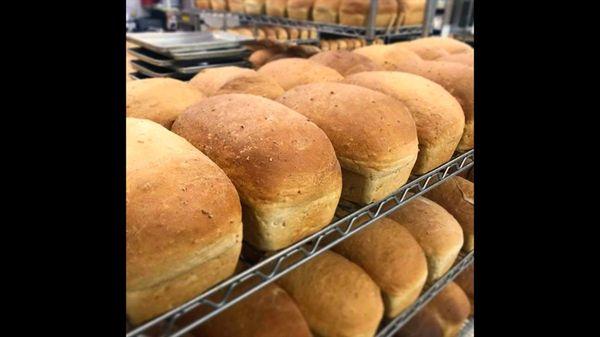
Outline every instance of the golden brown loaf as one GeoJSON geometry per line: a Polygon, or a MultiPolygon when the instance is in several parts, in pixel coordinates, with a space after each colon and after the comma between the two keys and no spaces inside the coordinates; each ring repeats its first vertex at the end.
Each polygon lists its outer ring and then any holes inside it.
{"type": "MultiPolygon", "coordinates": [[[[363,26],[367,24],[370,7],[370,0],[341,0],[339,7],[339,22],[344,25],[357,26],[363,26]]],[[[379,0],[378,5],[376,19],[376,27],[386,27],[392,25],[395,21],[397,15],[398,7],[397,0],[379,0]]]]}
{"type": "Polygon", "coordinates": [[[278,40],[283,41],[288,40],[289,37],[286,29],[281,27],[274,27],[276,33],[277,39],[278,40]]]}
{"type": "Polygon", "coordinates": [[[315,0],[313,7],[312,13],[312,17],[314,21],[318,22],[331,23],[337,23],[340,4],[341,0],[315,0]]]}
{"type": "Polygon", "coordinates": [[[328,40],[321,40],[320,43],[320,47],[322,51],[329,51],[330,49],[330,45],[328,40]]]}
{"type": "Polygon", "coordinates": [[[398,23],[406,26],[411,25],[419,25],[423,23],[424,17],[426,0],[398,0],[399,19],[402,20],[398,23]]]}
{"type": "Polygon", "coordinates": [[[306,116],[326,133],[334,147],[343,172],[343,188],[342,195],[344,199],[364,204],[382,199],[403,185],[407,180],[417,157],[418,145],[416,130],[413,118],[403,104],[395,99],[376,91],[353,85],[337,83],[315,83],[299,86],[286,92],[278,101],[306,116]]]}
{"type": "Polygon", "coordinates": [[[244,239],[259,249],[269,251],[283,248],[317,231],[331,221],[340,196],[341,188],[341,174],[334,150],[326,135],[305,117],[278,103],[258,96],[242,94],[227,94],[210,97],[186,110],[173,124],[173,131],[185,138],[219,165],[224,170],[235,185],[242,201],[244,224],[244,239]]]}
{"type": "Polygon", "coordinates": [[[300,38],[300,36],[299,29],[297,28],[288,27],[287,29],[288,35],[290,40],[295,40],[300,38]]]}
{"type": "Polygon", "coordinates": [[[414,50],[418,50],[421,47],[425,48],[430,47],[439,48],[445,50],[447,53],[452,54],[473,51],[473,47],[465,43],[452,38],[435,36],[430,36],[432,37],[421,38],[413,40],[409,42],[401,43],[403,44],[407,44],[410,48],[414,48],[414,50]]]}
{"type": "Polygon", "coordinates": [[[286,5],[288,17],[292,19],[301,20],[309,20],[314,0],[288,0],[286,5]]]}
{"type": "MultiPolygon", "coordinates": [[[[307,323],[293,299],[281,288],[275,284],[269,284],[264,288],[199,326],[193,333],[195,337],[279,337],[283,336],[292,337],[312,337],[307,323]]],[[[203,307],[177,320],[185,324],[191,323],[202,315],[209,312],[203,307]]],[[[233,292],[240,295],[242,289],[247,287],[240,285],[233,292]]]]}
{"type": "Polygon", "coordinates": [[[347,50],[347,44],[345,39],[337,39],[338,46],[338,50],[344,51],[347,50]]]}
{"type": "Polygon", "coordinates": [[[454,97],[438,84],[425,78],[414,74],[393,71],[376,71],[353,74],[343,81],[350,84],[358,85],[381,92],[395,98],[404,103],[412,115],[416,124],[419,143],[419,155],[412,172],[416,174],[423,174],[447,162],[452,156],[462,136],[464,127],[464,114],[460,105],[454,97]]]}
{"type": "Polygon", "coordinates": [[[446,273],[452,266],[463,244],[463,234],[460,225],[452,215],[439,205],[432,201],[423,197],[417,197],[389,216],[389,217],[398,222],[409,230],[419,243],[423,249],[427,258],[428,266],[428,283],[434,282],[446,273]]]}
{"type": "Polygon", "coordinates": [[[229,11],[234,12],[244,13],[244,0],[227,0],[228,7],[229,11]]]}
{"type": "Polygon", "coordinates": [[[368,58],[359,54],[348,51],[329,51],[319,53],[311,57],[310,60],[329,67],[339,72],[343,76],[347,76],[356,73],[367,71],[371,71],[380,70],[380,67],[368,58]]]}
{"type": "Polygon", "coordinates": [[[278,51],[274,49],[268,48],[264,48],[266,49],[260,49],[252,53],[249,58],[250,63],[252,64],[254,68],[259,68],[268,62],[272,57],[276,55],[278,51]]]}
{"type": "Polygon", "coordinates": [[[275,41],[277,40],[277,33],[274,27],[261,27],[261,29],[265,32],[266,38],[270,40],[275,41]]]}
{"type": "Polygon", "coordinates": [[[126,85],[126,117],[132,117],[149,119],[162,125],[169,129],[178,115],[183,112],[185,108],[205,98],[205,95],[191,87],[188,83],[169,78],[151,78],[128,82],[126,85]]]}
{"type": "Polygon", "coordinates": [[[399,314],[417,299],[427,279],[427,262],[423,250],[409,231],[398,223],[388,218],[383,218],[334,247],[333,250],[363,268],[381,289],[385,305],[385,316],[393,317],[399,314]]]}
{"type": "Polygon", "coordinates": [[[227,9],[227,5],[226,0],[210,0],[210,3],[211,9],[221,11],[226,11],[227,9]]]}
{"type": "Polygon", "coordinates": [[[286,8],[287,0],[266,0],[266,11],[267,15],[274,16],[285,17],[286,15],[286,8]]]}
{"type": "Polygon", "coordinates": [[[474,249],[474,184],[471,182],[459,176],[451,177],[441,184],[427,193],[427,197],[443,207],[458,221],[462,228],[464,237],[464,243],[463,250],[470,251],[474,249]]]}
{"type": "Polygon", "coordinates": [[[196,8],[203,9],[210,9],[210,1],[208,0],[195,0],[195,4],[196,8]]]}
{"type": "Polygon", "coordinates": [[[265,0],[243,0],[243,4],[245,13],[253,15],[259,15],[264,13],[265,9],[265,0]]]}
{"type": "Polygon", "coordinates": [[[396,337],[455,337],[460,331],[466,319],[468,318],[470,305],[467,297],[460,287],[453,282],[451,282],[439,293],[396,334],[396,337]]]}
{"type": "Polygon", "coordinates": [[[363,269],[339,255],[330,251],[326,251],[315,258],[290,272],[277,281],[297,303],[299,308],[315,335],[321,337],[373,337],[383,314],[383,305],[378,287],[363,269]]]}
{"type": "Polygon", "coordinates": [[[300,58],[288,58],[270,62],[266,64],[257,71],[260,73],[269,76],[275,80],[284,90],[288,90],[296,86],[304,84],[320,82],[331,82],[343,80],[343,76],[333,69],[309,60],[300,58]]]}
{"type": "Polygon", "coordinates": [[[189,84],[202,91],[207,96],[211,96],[230,93],[246,93],[273,99],[277,98],[285,92],[274,80],[267,76],[250,69],[230,66],[231,67],[222,67],[206,69],[200,72],[191,79],[189,84]]]}
{"type": "Polygon", "coordinates": [[[337,39],[331,39],[333,40],[329,40],[329,47],[330,51],[335,51],[339,50],[339,44],[337,39]]]}
{"type": "Polygon", "coordinates": [[[394,47],[394,45],[369,45],[371,46],[362,47],[354,50],[353,52],[364,56],[370,59],[385,70],[392,70],[390,71],[400,70],[398,66],[401,64],[406,68],[410,67],[415,68],[419,67],[421,65],[422,61],[418,55],[407,49],[394,47]]]}
{"type": "Polygon", "coordinates": [[[454,62],[466,65],[472,67],[474,67],[474,52],[465,52],[461,53],[451,54],[437,58],[436,61],[453,62],[454,62]]]}
{"type": "Polygon", "coordinates": [[[310,37],[310,30],[308,29],[300,29],[300,39],[309,39],[310,37]]]}
{"type": "Polygon", "coordinates": [[[474,313],[474,263],[473,263],[468,267],[456,277],[455,281],[461,288],[465,293],[469,299],[471,306],[470,312],[472,316],[474,313]]]}
{"type": "Polygon", "coordinates": [[[187,301],[233,273],[241,249],[242,231],[240,201],[233,185],[222,170],[203,154],[182,138],[172,133],[160,125],[145,119],[127,118],[126,123],[126,296],[127,314],[132,324],[136,325],[187,301]]]}

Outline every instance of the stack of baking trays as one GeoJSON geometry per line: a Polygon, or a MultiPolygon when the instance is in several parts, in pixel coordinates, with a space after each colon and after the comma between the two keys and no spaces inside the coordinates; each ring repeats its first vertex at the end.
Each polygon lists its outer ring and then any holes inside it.
{"type": "Polygon", "coordinates": [[[131,66],[137,71],[130,76],[135,78],[162,77],[170,77],[187,80],[203,69],[207,68],[225,66],[234,66],[245,67],[250,65],[247,60],[249,52],[245,45],[255,40],[251,37],[231,34],[224,32],[184,32],[164,33],[133,33],[127,34],[127,40],[137,46],[127,51],[137,59],[131,61],[131,66]]]}

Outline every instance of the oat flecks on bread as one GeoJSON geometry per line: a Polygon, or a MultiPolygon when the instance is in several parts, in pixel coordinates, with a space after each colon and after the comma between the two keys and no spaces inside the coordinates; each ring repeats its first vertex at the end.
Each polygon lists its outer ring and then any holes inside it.
{"type": "Polygon", "coordinates": [[[295,300],[314,334],[321,337],[335,337],[339,336],[352,337],[372,337],[375,333],[383,314],[383,305],[378,286],[362,268],[343,257],[331,251],[326,251],[280,278],[277,282],[295,300]]]}
{"type": "Polygon", "coordinates": [[[363,268],[381,289],[384,300],[386,317],[393,317],[399,314],[417,299],[427,279],[427,262],[423,251],[419,244],[409,231],[398,223],[388,218],[384,218],[344,241],[333,247],[333,250],[363,268]]]}
{"type": "Polygon", "coordinates": [[[152,78],[128,82],[126,85],[126,116],[131,117],[148,119],[160,124],[169,129],[178,115],[183,112],[185,108],[196,103],[205,98],[205,95],[191,87],[188,83],[169,78],[152,78]]]}
{"type": "Polygon", "coordinates": [[[436,203],[424,197],[417,197],[389,216],[409,230],[419,243],[423,249],[427,258],[428,266],[428,279],[427,283],[430,284],[441,277],[451,268],[463,245],[463,235],[461,227],[455,218],[442,207],[436,203]]]}
{"type": "Polygon", "coordinates": [[[145,119],[127,118],[126,123],[126,298],[127,314],[132,324],[136,325],[180,305],[233,273],[241,248],[242,230],[240,201],[232,183],[218,166],[184,139],[174,134],[158,124],[145,119]]]}
{"type": "Polygon", "coordinates": [[[333,69],[322,65],[316,62],[310,60],[299,58],[288,58],[270,62],[261,67],[257,72],[269,76],[275,80],[284,90],[288,90],[296,86],[304,84],[320,82],[333,82],[343,80],[343,76],[333,69]]]}
{"type": "Polygon", "coordinates": [[[419,143],[419,155],[412,172],[416,174],[423,174],[447,162],[452,156],[463,134],[464,124],[464,114],[458,101],[440,85],[423,77],[410,73],[386,71],[361,72],[345,78],[344,83],[358,85],[381,92],[395,98],[404,103],[412,115],[416,124],[419,143]]]}
{"type": "Polygon", "coordinates": [[[273,79],[266,75],[260,74],[251,69],[236,67],[230,67],[222,67],[206,69],[200,72],[189,81],[190,85],[201,91],[207,96],[211,96],[230,93],[245,93],[265,97],[271,99],[275,99],[285,92],[273,79]]]}
{"type": "Polygon", "coordinates": [[[316,62],[334,69],[344,76],[365,71],[372,71],[381,70],[383,69],[368,58],[362,55],[348,51],[329,51],[327,52],[322,52],[312,56],[310,60],[316,62]]]}
{"type": "Polygon", "coordinates": [[[459,176],[451,177],[435,188],[429,191],[426,196],[446,209],[461,225],[464,235],[464,244],[463,248],[466,252],[474,249],[474,183],[459,176]]]}
{"type": "Polygon", "coordinates": [[[269,251],[283,248],[319,230],[331,221],[341,193],[341,178],[340,167],[331,143],[323,131],[305,117],[278,103],[258,96],[243,94],[228,94],[210,97],[186,110],[173,124],[173,131],[188,140],[221,167],[236,186],[242,202],[244,222],[244,239],[259,249],[269,251]]]}
{"type": "Polygon", "coordinates": [[[343,186],[342,197],[347,200],[365,204],[382,199],[403,185],[407,180],[417,157],[418,143],[415,122],[404,105],[395,99],[379,92],[358,86],[339,83],[314,83],[297,87],[288,91],[277,100],[283,104],[306,116],[326,133],[334,147],[343,172],[343,186]]]}
{"type": "Polygon", "coordinates": [[[399,337],[455,337],[460,331],[466,319],[468,318],[470,305],[467,297],[460,287],[453,282],[451,282],[439,293],[418,313],[394,336],[399,337]]]}

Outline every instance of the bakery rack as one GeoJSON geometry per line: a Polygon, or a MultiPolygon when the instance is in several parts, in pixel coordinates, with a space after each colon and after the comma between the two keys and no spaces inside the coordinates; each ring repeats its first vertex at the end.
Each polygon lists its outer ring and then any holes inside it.
{"type": "MultiPolygon", "coordinates": [[[[158,328],[161,332],[160,337],[181,337],[203,323],[291,271],[380,219],[395,211],[414,198],[434,188],[443,181],[474,166],[474,149],[462,154],[455,155],[450,161],[423,175],[411,178],[409,182],[383,200],[361,207],[342,201],[337,208],[346,215],[333,221],[330,225],[289,247],[279,251],[257,263],[248,269],[231,277],[182,305],[167,312],[127,332],[126,337],[140,337],[147,336],[148,331],[158,328]],[[204,306],[206,311],[193,322],[184,326],[177,325],[177,320],[182,316],[199,307],[204,306]],[[234,289],[243,286],[244,291],[234,293],[234,289]],[[286,260],[295,262],[284,264],[286,260]]],[[[459,273],[475,259],[472,251],[460,259],[454,267],[431,287],[427,289],[415,303],[399,316],[382,328],[377,337],[389,336],[401,327],[425,304],[459,273]]]]}
{"type": "MultiPolygon", "coordinates": [[[[421,36],[427,36],[431,34],[433,20],[439,0],[426,0],[426,7],[423,24],[419,25],[381,28],[375,27],[375,19],[377,8],[378,0],[371,0],[368,21],[365,26],[350,26],[344,25],[292,19],[283,17],[264,15],[252,15],[244,13],[219,11],[208,9],[200,9],[189,3],[185,5],[180,14],[181,22],[193,26],[198,30],[199,24],[204,19],[212,19],[217,17],[223,20],[225,25],[227,21],[236,20],[241,24],[252,25],[267,25],[280,26],[294,28],[315,28],[321,34],[328,34],[348,37],[363,38],[370,42],[378,38],[383,39],[385,43],[392,41],[412,39],[421,36]]],[[[225,29],[228,27],[221,27],[225,29]]]]}

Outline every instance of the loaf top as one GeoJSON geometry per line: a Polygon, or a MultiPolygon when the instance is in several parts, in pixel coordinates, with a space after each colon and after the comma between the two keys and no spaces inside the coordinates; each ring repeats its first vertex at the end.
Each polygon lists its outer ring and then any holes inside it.
{"type": "Polygon", "coordinates": [[[281,278],[278,282],[296,301],[301,311],[315,333],[320,336],[365,336],[369,332],[374,331],[383,314],[383,305],[379,289],[376,284],[363,269],[340,255],[330,251],[325,251],[310,261],[293,270],[281,278]]]}
{"type": "Polygon", "coordinates": [[[268,98],[273,99],[283,94],[284,90],[270,77],[259,73],[251,69],[229,66],[231,67],[222,67],[205,69],[196,75],[190,80],[190,84],[208,96],[231,93],[243,93],[252,94],[268,98]]]}
{"type": "Polygon", "coordinates": [[[436,203],[424,197],[416,197],[397,211],[388,216],[405,227],[406,227],[417,240],[427,255],[440,255],[453,250],[458,246],[462,246],[464,238],[461,226],[453,216],[442,207],[436,203]]]}
{"type": "Polygon", "coordinates": [[[371,71],[382,70],[382,68],[365,56],[348,51],[326,51],[314,55],[309,59],[311,60],[334,69],[344,76],[365,71],[371,71]]]}
{"type": "Polygon", "coordinates": [[[409,231],[398,223],[388,218],[382,218],[372,225],[337,245],[332,249],[361,266],[379,286],[384,291],[395,295],[405,291],[416,285],[423,285],[427,277],[427,262],[423,251],[419,244],[409,231]]]}
{"type": "Polygon", "coordinates": [[[422,59],[415,53],[403,47],[394,45],[371,45],[356,49],[352,52],[368,57],[372,61],[386,70],[403,70],[399,67],[409,67],[414,68],[420,65],[422,59]]]}
{"type": "Polygon", "coordinates": [[[265,200],[281,202],[307,200],[341,184],[341,172],[333,147],[324,132],[302,115],[278,103],[258,96],[243,94],[227,94],[208,98],[186,110],[173,125],[173,131],[187,139],[199,149],[205,153],[225,171],[235,184],[243,200],[265,200]]]}
{"type": "Polygon", "coordinates": [[[408,42],[402,42],[412,46],[409,48],[416,47],[437,47],[442,49],[451,54],[472,51],[473,47],[465,43],[452,38],[435,36],[428,37],[416,39],[408,42]]]}
{"type": "Polygon", "coordinates": [[[457,135],[462,135],[464,126],[464,114],[458,101],[440,85],[430,80],[414,74],[392,71],[374,71],[354,74],[347,77],[343,82],[351,84],[358,85],[381,92],[397,99],[406,105],[416,122],[419,144],[425,146],[445,140],[455,140],[457,135]]]}
{"type": "Polygon", "coordinates": [[[451,54],[437,58],[436,61],[453,62],[463,64],[472,67],[474,67],[474,53],[472,52],[465,52],[461,53],[451,54]]]}
{"type": "Polygon", "coordinates": [[[315,83],[296,87],[288,91],[277,100],[283,104],[301,113],[324,130],[335,148],[336,154],[345,168],[361,173],[366,169],[370,170],[381,171],[394,167],[407,156],[416,155],[418,145],[415,122],[409,112],[404,105],[395,99],[379,92],[358,86],[339,83],[315,83]]]}
{"type": "Polygon", "coordinates": [[[203,262],[216,256],[241,240],[241,208],[238,196],[233,185],[222,170],[188,142],[159,125],[148,120],[127,118],[126,125],[126,231],[127,290],[134,290],[153,286],[186,272],[203,262]]]}
{"type": "Polygon", "coordinates": [[[269,62],[259,69],[258,72],[272,77],[280,85],[287,90],[299,85],[318,82],[324,82],[341,81],[344,77],[333,69],[322,65],[316,62],[307,59],[297,58],[287,58],[269,62]]]}
{"type": "Polygon", "coordinates": [[[442,291],[435,296],[427,306],[438,313],[439,317],[450,324],[459,324],[463,322],[468,318],[470,311],[470,303],[467,296],[461,288],[454,282],[450,282],[442,291]]]}
{"type": "Polygon", "coordinates": [[[157,122],[169,129],[176,117],[187,107],[203,99],[205,95],[194,89],[186,83],[175,79],[167,78],[151,78],[127,82],[126,87],[126,113],[127,117],[145,118],[157,122]]]}

